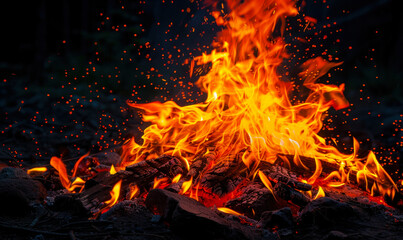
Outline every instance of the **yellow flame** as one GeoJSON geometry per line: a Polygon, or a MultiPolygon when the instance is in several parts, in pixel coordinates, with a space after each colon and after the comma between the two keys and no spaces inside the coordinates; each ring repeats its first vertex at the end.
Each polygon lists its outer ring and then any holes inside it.
{"type": "Polygon", "coordinates": [[[47,168],[45,167],[38,167],[34,168],[27,170],[27,172],[29,175],[34,174],[42,173],[47,171],[47,168]]]}
{"type": "Polygon", "coordinates": [[[182,175],[183,174],[179,174],[175,176],[172,180],[173,185],[175,183],[176,183],[181,179],[182,175]]]}
{"type": "Polygon", "coordinates": [[[113,164],[112,164],[109,172],[111,176],[112,175],[113,175],[117,173],[117,172],[113,164]]]}
{"type": "Polygon", "coordinates": [[[183,182],[181,189],[180,194],[184,194],[189,190],[191,186],[193,181],[193,177],[191,177],[191,179],[187,181],[183,182]]]}
{"type": "Polygon", "coordinates": [[[271,183],[264,173],[259,170],[258,169],[258,174],[261,180],[266,187],[273,195],[274,197],[274,193],[273,188],[271,183]]]}
{"type": "Polygon", "coordinates": [[[106,204],[105,208],[111,207],[116,204],[116,203],[118,200],[119,199],[121,186],[122,180],[120,180],[115,184],[110,193],[111,197],[110,199],[104,202],[106,204]]]}
{"type": "Polygon", "coordinates": [[[322,197],[325,197],[325,193],[322,188],[322,187],[319,186],[318,192],[317,193],[313,199],[315,200],[322,197]]]}
{"type": "Polygon", "coordinates": [[[242,216],[243,214],[237,212],[231,209],[224,207],[220,207],[216,209],[218,210],[225,213],[234,215],[238,216],[242,216]]]}

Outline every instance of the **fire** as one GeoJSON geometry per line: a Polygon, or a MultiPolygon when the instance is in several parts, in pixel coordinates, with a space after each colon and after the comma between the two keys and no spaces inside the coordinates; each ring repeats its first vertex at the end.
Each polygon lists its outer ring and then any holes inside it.
{"type": "Polygon", "coordinates": [[[121,186],[122,180],[120,180],[115,184],[110,193],[112,198],[104,202],[106,204],[105,208],[107,208],[111,207],[117,203],[118,199],[119,199],[121,186]]]}
{"type": "Polygon", "coordinates": [[[220,207],[216,209],[218,210],[225,213],[231,214],[237,216],[241,216],[242,214],[235,211],[231,209],[224,207],[220,207]]]}
{"type": "Polygon", "coordinates": [[[183,182],[180,193],[183,194],[187,192],[191,186],[192,184],[193,178],[190,179],[190,180],[183,182]]]}
{"type": "Polygon", "coordinates": [[[274,195],[273,188],[271,183],[267,177],[266,177],[264,173],[259,170],[258,169],[258,174],[261,180],[266,187],[271,193],[272,194],[274,195]]]}
{"type": "Polygon", "coordinates": [[[153,189],[157,188],[163,183],[168,181],[168,178],[164,177],[164,178],[157,179],[156,177],[154,180],[153,189]]]}
{"type": "Polygon", "coordinates": [[[182,175],[183,174],[179,174],[173,178],[172,181],[173,184],[176,183],[181,179],[182,175]]]}
{"type": "Polygon", "coordinates": [[[138,195],[140,191],[138,186],[137,185],[128,186],[130,187],[130,190],[128,199],[132,199],[138,195]]]}
{"type": "Polygon", "coordinates": [[[111,167],[109,173],[112,175],[116,174],[117,172],[114,166],[115,165],[111,165],[111,167]]]}
{"type": "MultiPolygon", "coordinates": [[[[329,62],[319,57],[306,61],[301,67],[302,71],[299,75],[299,79],[310,92],[304,102],[292,103],[291,99],[294,83],[288,81],[276,71],[288,56],[286,44],[283,37],[286,18],[299,14],[293,0],[226,0],[230,13],[216,11],[212,12],[217,24],[223,27],[211,52],[195,58],[191,63],[191,76],[195,65],[211,64],[211,70],[205,75],[200,77],[196,84],[207,96],[204,102],[186,106],[179,106],[175,102],[127,103],[131,106],[144,111],[143,120],[152,124],[145,129],[141,144],[136,143],[133,138],[123,146],[123,159],[120,168],[164,154],[170,154],[184,160],[188,169],[195,157],[206,152],[211,147],[218,156],[224,156],[229,153],[242,153],[242,162],[252,170],[263,160],[273,164],[281,154],[294,156],[293,160],[296,165],[307,168],[301,160],[300,155],[316,159],[316,171],[308,181],[313,184],[322,172],[321,162],[339,164],[340,170],[331,174],[335,187],[349,181],[349,174],[356,173],[358,183],[365,181],[367,185],[370,178],[379,193],[389,195],[394,193],[396,186],[372,153],[365,159],[357,159],[358,142],[352,154],[342,154],[334,147],[326,144],[325,139],[317,134],[322,127],[326,111],[332,107],[336,110],[350,106],[343,94],[344,84],[337,86],[318,83],[319,78],[342,63],[329,62]]],[[[263,183],[271,190],[270,181],[259,170],[259,176],[263,183]]],[[[192,182],[183,183],[182,192],[186,192],[192,182]]],[[[316,19],[305,17],[309,24],[314,24],[316,19]]]]}
{"type": "Polygon", "coordinates": [[[27,173],[30,175],[34,174],[43,173],[47,171],[47,168],[45,167],[38,167],[34,168],[27,170],[27,173]]]}
{"type": "Polygon", "coordinates": [[[325,193],[323,189],[321,189],[323,188],[319,186],[318,192],[317,193],[313,199],[315,200],[322,197],[325,197],[325,193]]]}
{"type": "Polygon", "coordinates": [[[68,176],[66,168],[64,164],[61,159],[56,157],[52,157],[50,161],[50,165],[53,167],[58,171],[60,180],[63,187],[64,187],[67,189],[69,189],[71,184],[71,182],[68,176]]]}

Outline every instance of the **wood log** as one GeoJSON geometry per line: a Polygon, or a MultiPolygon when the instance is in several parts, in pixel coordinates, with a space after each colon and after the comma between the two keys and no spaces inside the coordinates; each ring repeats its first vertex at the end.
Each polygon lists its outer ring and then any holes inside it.
{"type": "MultiPolygon", "coordinates": [[[[371,176],[367,176],[367,185],[363,181],[359,182],[357,180],[357,171],[353,170],[346,166],[345,168],[346,172],[349,172],[347,180],[352,183],[357,184],[358,187],[367,192],[372,186],[375,183],[382,186],[382,188],[391,190],[394,189],[394,195],[385,195],[384,198],[387,203],[392,206],[399,209],[403,209],[403,194],[396,189],[392,182],[384,181],[386,182],[380,182],[371,176]]],[[[280,165],[296,173],[306,177],[310,177],[314,173],[316,168],[316,164],[315,159],[307,157],[300,156],[301,161],[308,169],[294,163],[294,156],[290,155],[278,155],[278,160],[273,164],[280,165]],[[288,160],[285,164],[284,158],[288,160]]],[[[339,171],[340,166],[337,164],[324,161],[321,161],[322,169],[322,173],[329,174],[335,171],[339,171]]],[[[273,165],[266,162],[261,162],[262,167],[268,168],[273,165]]]]}
{"type": "Polygon", "coordinates": [[[86,182],[85,187],[82,193],[76,195],[75,199],[80,202],[86,211],[93,214],[99,211],[103,202],[107,201],[111,198],[110,193],[113,187],[118,181],[122,180],[121,188],[121,192],[125,191],[132,184],[136,184],[141,189],[148,189],[152,187],[152,184],[155,178],[161,178],[166,177],[170,179],[174,178],[178,174],[182,174],[187,171],[184,163],[177,158],[171,156],[163,155],[160,157],[155,159],[139,162],[130,166],[126,167],[127,168],[112,175],[108,172],[102,172],[98,174],[92,179],[86,182]]]}

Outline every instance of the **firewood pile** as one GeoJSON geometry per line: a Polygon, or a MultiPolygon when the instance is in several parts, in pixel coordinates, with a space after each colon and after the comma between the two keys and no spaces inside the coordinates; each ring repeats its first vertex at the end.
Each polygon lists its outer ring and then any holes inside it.
{"type": "MultiPolygon", "coordinates": [[[[403,234],[403,225],[402,202],[399,193],[387,206],[381,197],[372,197],[358,185],[352,183],[336,188],[323,188],[325,196],[314,199],[318,191],[317,186],[299,181],[302,173],[279,164],[260,163],[259,168],[273,186],[273,191],[267,188],[259,177],[250,177],[250,171],[236,156],[229,156],[233,160],[207,168],[210,156],[205,156],[199,161],[195,160],[188,170],[182,161],[175,157],[164,155],[154,159],[136,163],[114,174],[100,169],[112,167],[119,156],[116,152],[87,156],[87,161],[99,163],[94,169],[98,173],[87,182],[81,192],[69,193],[61,187],[56,173],[50,170],[44,174],[31,176],[18,168],[3,168],[0,173],[0,185],[1,205],[0,229],[3,239],[379,239],[383,238],[400,239],[403,234]],[[193,196],[181,192],[181,185],[190,178],[194,179],[199,183],[198,202],[193,196]],[[119,202],[110,208],[105,208],[105,201],[111,198],[110,193],[114,185],[121,180],[121,185],[119,202]],[[182,180],[172,184],[166,183],[155,187],[155,179],[171,179],[182,173],[182,180]],[[134,183],[140,191],[131,200],[129,196],[134,183]]],[[[308,165],[310,159],[303,159],[308,165]]],[[[305,175],[313,174],[306,170],[305,175]]]]}

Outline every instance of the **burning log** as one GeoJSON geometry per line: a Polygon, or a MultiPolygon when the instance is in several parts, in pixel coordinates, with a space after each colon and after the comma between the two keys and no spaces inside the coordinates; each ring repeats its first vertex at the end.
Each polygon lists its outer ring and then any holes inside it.
{"type": "MultiPolygon", "coordinates": [[[[344,171],[348,172],[346,182],[351,182],[357,184],[357,186],[366,191],[370,191],[374,194],[380,194],[372,188],[369,190],[370,186],[379,185],[386,191],[393,191],[393,194],[384,194],[385,201],[392,206],[399,209],[403,209],[403,194],[397,190],[395,185],[391,182],[385,181],[380,182],[376,179],[370,175],[365,177],[365,181],[359,180],[359,172],[353,169],[350,169],[349,166],[345,166],[344,171]]],[[[314,159],[307,157],[300,156],[301,161],[306,167],[294,163],[294,156],[288,155],[280,155],[275,164],[280,165],[296,173],[308,178],[313,175],[317,167],[317,163],[314,159]]],[[[340,169],[340,165],[338,164],[325,161],[320,161],[322,172],[328,175],[334,172],[338,172],[340,169]]],[[[271,164],[262,162],[263,167],[271,164]]]]}
{"type": "Polygon", "coordinates": [[[165,155],[158,158],[146,161],[139,162],[128,167],[124,170],[122,170],[114,174],[110,174],[109,172],[103,172],[99,173],[92,179],[86,182],[84,191],[74,197],[83,207],[87,213],[94,213],[99,212],[102,203],[110,199],[110,192],[115,184],[121,180],[122,180],[121,189],[128,189],[130,185],[134,184],[142,188],[148,189],[151,188],[150,184],[157,178],[165,178],[173,179],[176,175],[185,173],[186,168],[178,158],[165,155]]]}

